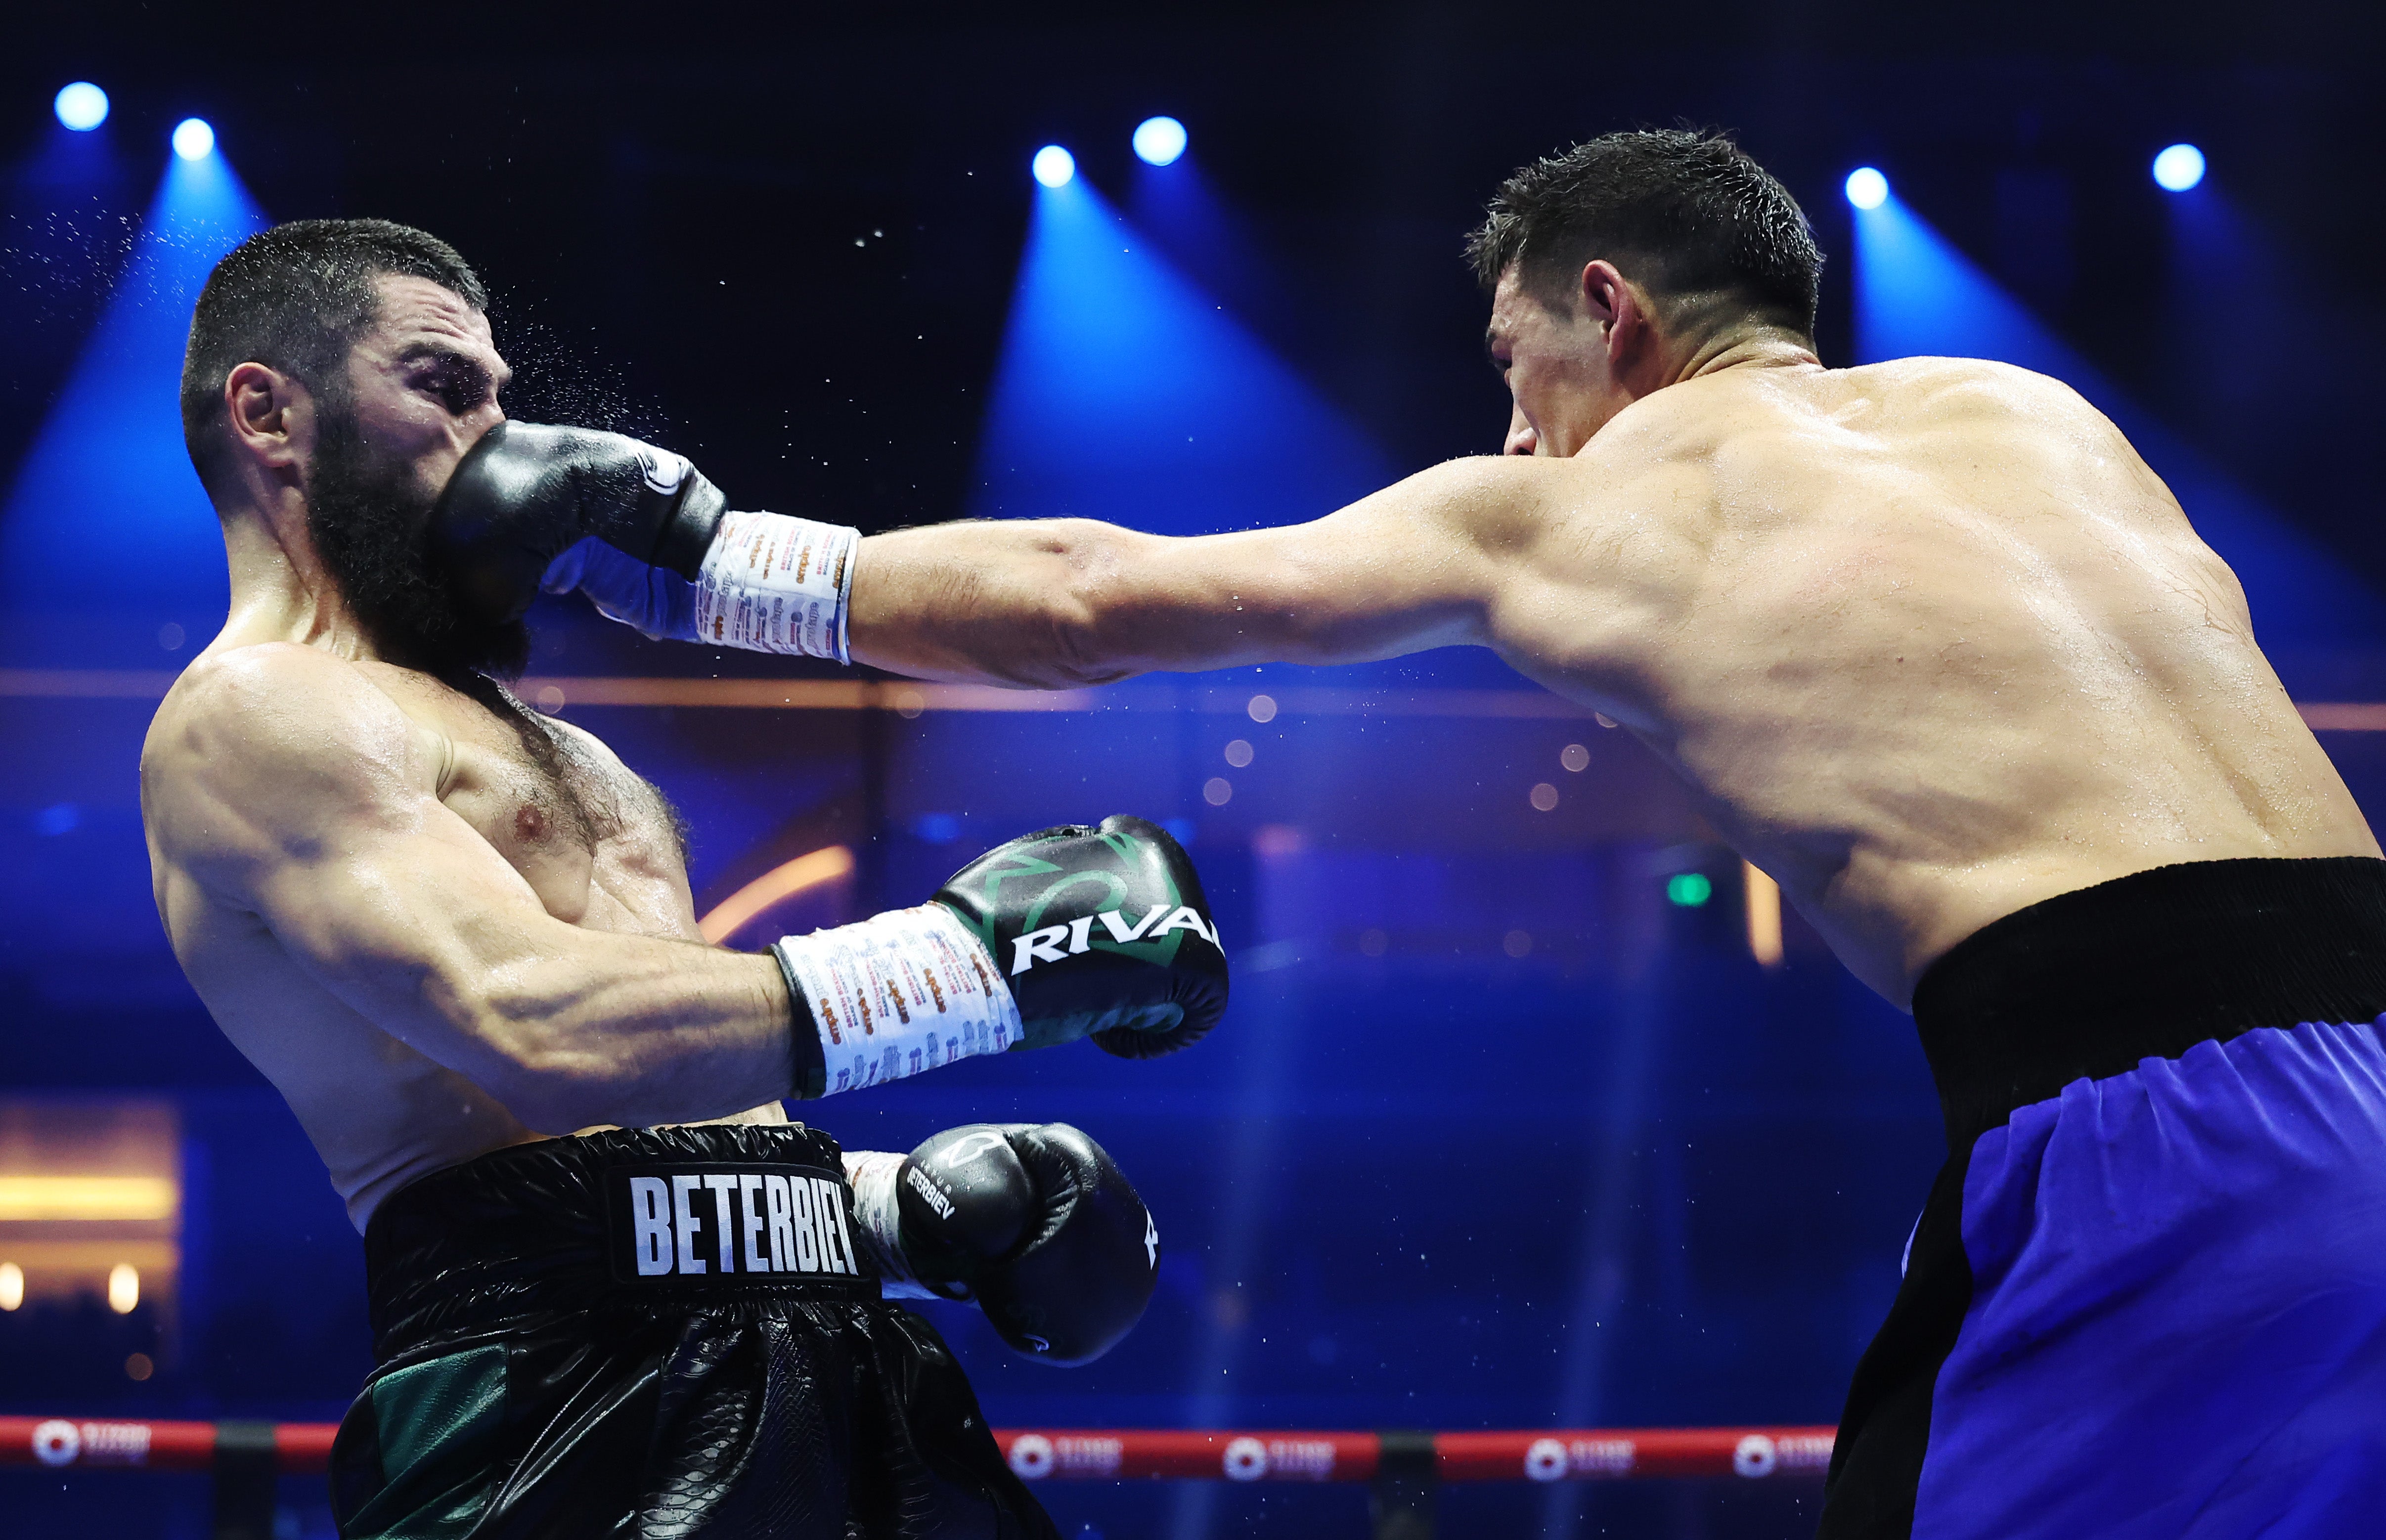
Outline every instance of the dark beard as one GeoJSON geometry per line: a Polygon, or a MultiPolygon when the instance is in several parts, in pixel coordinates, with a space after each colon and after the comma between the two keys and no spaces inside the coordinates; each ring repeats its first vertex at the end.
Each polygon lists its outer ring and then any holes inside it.
{"type": "Polygon", "coordinates": [[[411,467],[384,459],[370,449],[350,412],[326,407],[306,482],[308,527],[318,551],[370,644],[388,660],[451,682],[474,673],[512,681],[527,665],[531,639],[524,620],[488,623],[472,618],[458,599],[452,582],[432,570],[424,534],[436,496],[422,490],[411,467]]]}

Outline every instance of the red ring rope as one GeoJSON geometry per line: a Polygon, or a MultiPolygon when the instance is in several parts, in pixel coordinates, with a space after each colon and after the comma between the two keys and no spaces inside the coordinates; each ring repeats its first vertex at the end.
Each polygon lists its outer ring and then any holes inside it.
{"type": "MultiPolygon", "coordinates": [[[[1821,1474],[1828,1463],[1835,1430],[1825,1426],[1734,1428],[1538,1430],[1429,1433],[1435,1474],[1441,1483],[1738,1476],[1744,1479],[1821,1474]]],[[[1376,1476],[1383,1439],[1374,1432],[1037,1429],[995,1431],[1011,1468],[1027,1479],[1228,1479],[1240,1481],[1365,1482],[1376,1476]]],[[[206,1471],[215,1463],[218,1423],[200,1421],[0,1417],[0,1465],[206,1471]]],[[[334,1423],[282,1423],[272,1429],[278,1467],[284,1473],[320,1473],[328,1468],[334,1423]]]]}

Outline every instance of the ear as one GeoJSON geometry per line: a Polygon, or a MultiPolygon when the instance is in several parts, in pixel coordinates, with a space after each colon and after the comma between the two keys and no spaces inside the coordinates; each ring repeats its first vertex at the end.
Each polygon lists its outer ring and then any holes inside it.
{"type": "Polygon", "coordinates": [[[260,363],[244,362],[228,374],[223,393],[229,418],[229,434],[236,454],[269,470],[295,470],[313,449],[315,417],[311,395],[301,382],[260,363]]]}
{"type": "Polygon", "coordinates": [[[1655,339],[1652,316],[1641,292],[1629,283],[1611,262],[1601,258],[1588,263],[1581,273],[1577,299],[1583,313],[1600,324],[1607,344],[1611,373],[1625,374],[1650,354],[1655,339]]]}

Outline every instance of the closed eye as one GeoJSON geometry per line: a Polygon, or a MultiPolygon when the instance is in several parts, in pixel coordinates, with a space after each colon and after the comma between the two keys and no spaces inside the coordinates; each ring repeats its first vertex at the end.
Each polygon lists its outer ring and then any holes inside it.
{"type": "Polygon", "coordinates": [[[453,416],[466,416],[489,401],[494,394],[494,382],[487,369],[463,354],[442,351],[426,351],[415,360],[412,381],[414,387],[434,396],[453,416]]]}

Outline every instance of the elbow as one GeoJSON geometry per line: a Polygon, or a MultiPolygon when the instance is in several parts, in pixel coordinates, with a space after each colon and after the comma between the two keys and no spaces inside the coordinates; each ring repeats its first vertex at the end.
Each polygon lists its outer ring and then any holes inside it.
{"type": "Polygon", "coordinates": [[[1139,558],[1160,537],[1087,520],[1085,536],[1069,569],[1069,580],[1051,595],[1052,672],[1065,689],[1109,684],[1157,667],[1144,586],[1138,576],[1139,558]]]}
{"type": "Polygon", "coordinates": [[[1135,541],[1150,538],[1091,520],[1067,520],[1055,531],[1051,551],[1060,568],[1043,597],[1037,642],[1016,682],[1038,689],[1074,689],[1106,684],[1140,673],[1149,665],[1135,649],[1127,566],[1135,541]]]}
{"type": "Polygon", "coordinates": [[[1057,595],[1049,607],[1046,645],[1043,650],[1034,686],[1045,689],[1078,689],[1111,683],[1143,671],[1140,666],[1126,659],[1097,595],[1083,592],[1057,595]]]}

